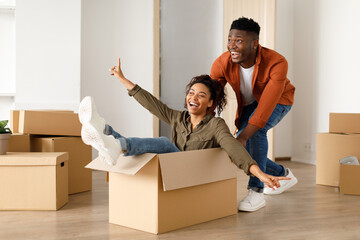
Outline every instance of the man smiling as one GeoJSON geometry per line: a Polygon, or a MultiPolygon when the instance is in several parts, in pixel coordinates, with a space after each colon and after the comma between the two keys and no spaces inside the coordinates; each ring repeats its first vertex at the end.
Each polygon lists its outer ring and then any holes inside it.
{"type": "Polygon", "coordinates": [[[269,174],[276,176],[286,176],[292,179],[288,181],[281,181],[281,186],[275,190],[265,187],[263,183],[256,177],[250,177],[248,185],[248,194],[238,205],[239,210],[244,211],[255,211],[265,206],[264,194],[279,194],[290,188],[296,184],[297,180],[290,170],[272,161],[267,158],[268,147],[267,136],[267,131],[276,125],[290,110],[293,104],[295,88],[287,78],[288,64],[285,58],[278,53],[270,49],[263,47],[259,44],[259,40],[260,26],[252,19],[243,17],[233,21],[229,33],[227,46],[228,50],[215,60],[211,69],[211,78],[216,79],[224,86],[228,82],[236,93],[238,107],[235,122],[237,129],[236,137],[248,151],[252,157],[258,164],[261,170],[269,174]]]}

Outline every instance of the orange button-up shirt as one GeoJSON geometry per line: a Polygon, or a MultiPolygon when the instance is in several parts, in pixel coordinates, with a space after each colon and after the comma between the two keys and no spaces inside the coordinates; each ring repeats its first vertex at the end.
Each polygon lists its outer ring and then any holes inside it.
{"type": "MultiPolygon", "coordinates": [[[[254,97],[258,103],[258,105],[252,117],[250,118],[249,123],[260,128],[263,128],[268,120],[277,104],[292,105],[294,100],[295,87],[292,85],[287,77],[288,64],[285,58],[281,55],[273,50],[263,47],[259,45],[257,55],[256,61],[252,78],[252,92],[254,97]]],[[[213,63],[210,74],[211,78],[216,79],[224,86],[228,83],[230,84],[236,94],[238,107],[236,116],[235,125],[239,128],[239,121],[244,103],[240,90],[240,85],[239,64],[234,63],[232,62],[230,52],[227,51],[217,58],[213,63]]]]}

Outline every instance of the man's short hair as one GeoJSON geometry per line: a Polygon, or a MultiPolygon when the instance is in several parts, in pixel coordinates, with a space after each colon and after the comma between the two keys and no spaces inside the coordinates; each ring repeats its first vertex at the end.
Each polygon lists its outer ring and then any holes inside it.
{"type": "Polygon", "coordinates": [[[259,24],[252,19],[250,18],[251,19],[244,17],[240,17],[232,22],[230,29],[230,30],[234,29],[241,30],[249,32],[252,32],[256,34],[257,34],[258,37],[260,32],[260,28],[259,24]]]}

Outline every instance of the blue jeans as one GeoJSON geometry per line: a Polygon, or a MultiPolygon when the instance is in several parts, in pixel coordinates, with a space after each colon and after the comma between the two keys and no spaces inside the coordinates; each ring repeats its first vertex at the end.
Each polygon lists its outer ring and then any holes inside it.
{"type": "Polygon", "coordinates": [[[126,138],[117,132],[110,126],[106,124],[105,127],[104,134],[113,136],[120,141],[121,148],[124,152],[124,156],[130,156],[139,155],[145,153],[154,153],[158,154],[165,153],[177,152],[181,151],[166,137],[150,138],[140,138],[134,137],[126,138]]]}
{"type": "MultiPolygon", "coordinates": [[[[268,120],[264,128],[258,130],[252,137],[248,139],[246,145],[246,149],[254,160],[258,163],[259,168],[264,172],[271,175],[276,176],[283,176],[287,173],[284,167],[274,162],[267,158],[268,148],[267,131],[277,125],[282,119],[290,110],[292,106],[288,105],[277,104],[274,110],[268,120]]],[[[257,107],[258,103],[256,101],[251,104],[244,107],[240,118],[237,136],[242,132],[247,125],[249,120],[253,115],[257,107]]],[[[258,192],[263,192],[264,185],[258,178],[254,177],[250,177],[248,184],[248,188],[258,192]]]]}

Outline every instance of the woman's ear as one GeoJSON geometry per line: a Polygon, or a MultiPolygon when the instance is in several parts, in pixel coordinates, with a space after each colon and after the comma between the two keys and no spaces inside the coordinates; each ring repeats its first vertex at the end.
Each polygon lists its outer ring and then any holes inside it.
{"type": "Polygon", "coordinates": [[[208,108],[211,108],[213,106],[213,102],[215,101],[211,100],[208,102],[208,108]]]}

